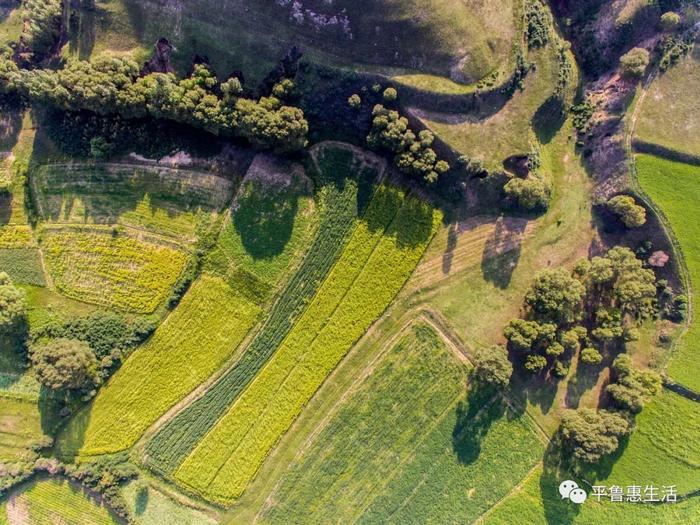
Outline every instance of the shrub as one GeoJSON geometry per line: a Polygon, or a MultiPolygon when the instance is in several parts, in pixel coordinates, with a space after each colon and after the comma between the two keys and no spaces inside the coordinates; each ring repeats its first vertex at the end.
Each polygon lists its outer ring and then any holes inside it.
{"type": "Polygon", "coordinates": [[[678,28],[681,20],[680,16],[676,12],[669,11],[662,14],[660,20],[661,26],[663,30],[668,32],[673,31],[678,28]]]}
{"type": "Polygon", "coordinates": [[[98,383],[98,364],[94,353],[87,343],[72,339],[57,339],[48,343],[32,347],[30,353],[32,363],[34,367],[34,371],[40,383],[53,390],[63,390],[88,389],[98,383]]]}
{"type": "Polygon", "coordinates": [[[562,418],[560,433],[564,448],[570,451],[574,459],[586,463],[596,463],[605,455],[611,454],[618,448],[620,438],[630,433],[632,428],[630,421],[620,413],[604,410],[597,411],[589,408],[581,408],[577,410],[567,410],[562,418]]]}
{"type": "Polygon", "coordinates": [[[619,218],[627,228],[635,228],[644,225],[646,221],[646,210],[641,206],[637,205],[633,197],[625,195],[618,195],[608,200],[607,204],[607,208],[619,218]]]}
{"type": "Polygon", "coordinates": [[[643,76],[650,61],[650,56],[648,50],[641,48],[634,48],[620,58],[620,64],[622,75],[631,78],[638,78],[643,76]]]}
{"type": "Polygon", "coordinates": [[[548,207],[551,191],[550,186],[540,176],[529,176],[525,179],[515,177],[510,179],[504,186],[505,196],[517,207],[525,211],[544,210],[548,207]]]}
{"type": "Polygon", "coordinates": [[[483,348],[478,350],[475,355],[475,375],[477,380],[485,384],[499,388],[504,388],[509,384],[513,369],[512,365],[508,359],[505,349],[501,346],[494,346],[489,348],[483,348]]]}

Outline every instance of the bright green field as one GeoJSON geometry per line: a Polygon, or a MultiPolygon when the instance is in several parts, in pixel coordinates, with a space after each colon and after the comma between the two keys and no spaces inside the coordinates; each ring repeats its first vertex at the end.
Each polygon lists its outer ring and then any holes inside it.
{"type": "Polygon", "coordinates": [[[47,227],[41,233],[41,243],[48,270],[58,291],[70,298],[96,304],[139,313],[151,313],[166,300],[187,263],[188,253],[170,243],[163,243],[156,239],[151,239],[139,234],[128,234],[107,228],[47,227]]]}
{"type": "Polygon", "coordinates": [[[109,511],[90,498],[83,492],[64,480],[51,479],[42,481],[33,482],[22,488],[20,492],[11,496],[7,501],[0,503],[0,523],[11,525],[19,524],[44,525],[113,525],[121,523],[113,518],[109,511]]]}
{"type": "Polygon", "coordinates": [[[481,523],[488,525],[512,525],[516,518],[518,523],[526,523],[530,525],[561,525],[576,524],[580,525],[603,524],[628,525],[691,524],[700,522],[700,500],[696,498],[672,504],[650,505],[634,503],[605,502],[590,498],[583,504],[577,507],[560,497],[558,490],[559,481],[543,476],[541,468],[531,474],[524,484],[518,491],[501,502],[481,523]]]}
{"type": "Polygon", "coordinates": [[[659,76],[650,87],[637,120],[635,131],[637,137],[642,140],[684,153],[700,155],[700,120],[697,115],[700,110],[700,100],[696,95],[700,90],[700,48],[696,45],[693,52],[678,64],[659,76]]]}
{"type": "Polygon", "coordinates": [[[176,478],[191,488],[218,502],[229,503],[240,495],[267,455],[326,377],[355,342],[385,309],[403,285],[422,255],[440,220],[440,215],[417,199],[404,197],[398,192],[388,188],[376,193],[363,220],[357,227],[343,253],[306,312],[266,366],[216,426],[185,461],[176,473],[176,478]]]}
{"type": "Polygon", "coordinates": [[[24,452],[44,436],[41,425],[41,416],[36,402],[0,396],[0,461],[9,461],[21,459],[24,452]]]}
{"type": "Polygon", "coordinates": [[[132,446],[145,430],[170,408],[211,375],[234,351],[258,317],[259,308],[237,294],[217,277],[205,275],[193,284],[178,306],[145,344],[136,351],[101,390],[94,402],[75,417],[61,435],[59,441],[59,450],[62,455],[69,456],[77,452],[84,455],[93,455],[120,451],[132,446]]]}
{"type": "Polygon", "coordinates": [[[379,360],[358,376],[362,379],[343,395],[329,417],[299,453],[267,500],[267,505],[259,514],[259,521],[267,523],[351,523],[468,523],[511,489],[538,458],[543,449],[534,433],[522,420],[503,417],[501,403],[490,401],[480,410],[482,400],[471,409],[464,403],[468,372],[430,327],[418,323],[408,330],[379,360]]]}
{"type": "MultiPolygon", "coordinates": [[[[694,305],[700,304],[700,294],[697,289],[700,285],[700,209],[697,204],[700,200],[700,168],[647,155],[636,155],[638,180],[644,190],[663,211],[680,243],[689,272],[694,292],[691,299],[694,305]]],[[[668,370],[673,379],[695,390],[700,392],[700,323],[695,318],[688,331],[681,341],[671,359],[668,370]]]]}

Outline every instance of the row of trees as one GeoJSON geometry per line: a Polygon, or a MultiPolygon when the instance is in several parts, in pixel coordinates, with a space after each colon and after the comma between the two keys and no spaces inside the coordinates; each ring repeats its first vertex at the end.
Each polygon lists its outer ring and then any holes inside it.
{"type": "Polygon", "coordinates": [[[16,92],[33,102],[48,104],[66,111],[86,110],[102,115],[118,115],[130,119],[148,117],[170,120],[198,127],[216,135],[242,137],[257,147],[282,152],[299,150],[307,144],[308,124],[301,109],[283,104],[279,95],[286,96],[291,86],[288,81],[278,84],[273,91],[273,95],[255,100],[243,97],[241,82],[235,77],[220,83],[205,64],[197,64],[190,77],[179,79],[172,73],[152,73],[140,77],[138,63],[127,57],[101,56],[92,61],[69,60],[64,68],[56,70],[41,69],[29,70],[20,68],[6,55],[0,61],[0,89],[3,93],[16,92]]]}

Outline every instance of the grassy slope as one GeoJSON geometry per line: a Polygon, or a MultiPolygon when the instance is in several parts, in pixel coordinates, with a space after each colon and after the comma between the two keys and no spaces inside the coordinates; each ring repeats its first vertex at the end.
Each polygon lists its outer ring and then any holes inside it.
{"type": "Polygon", "coordinates": [[[145,497],[138,492],[136,483],[130,483],[123,491],[128,507],[135,519],[135,525],[160,525],[164,524],[183,525],[215,525],[217,522],[202,511],[184,505],[173,500],[153,487],[148,488],[145,497]]]}
{"type": "Polygon", "coordinates": [[[223,3],[201,0],[176,4],[155,0],[148,1],[124,0],[109,2],[98,0],[96,14],[83,13],[79,38],[73,42],[72,52],[84,57],[95,51],[139,49],[140,44],[150,49],[158,37],[168,37],[176,46],[175,60],[180,69],[186,70],[193,53],[206,54],[223,76],[233,69],[244,70],[246,77],[258,82],[293,44],[301,44],[309,57],[329,63],[378,67],[386,72],[424,70],[444,76],[465,56],[469,57],[462,69],[468,81],[478,80],[492,71],[509,56],[514,35],[513,2],[509,0],[497,5],[480,1],[430,0],[428,6],[417,0],[350,1],[340,0],[331,5],[320,0],[304,0],[302,8],[333,15],[345,10],[349,19],[350,38],[337,26],[317,30],[309,21],[308,13],[303,23],[295,23],[291,17],[291,5],[281,6],[276,2],[229,0],[223,3]]]}
{"type": "Polygon", "coordinates": [[[684,153],[700,155],[700,126],[698,116],[700,109],[700,99],[695,95],[700,89],[700,47],[696,45],[692,54],[684,59],[678,64],[657,78],[650,87],[637,121],[635,132],[639,139],[684,153]]]}
{"type": "Polygon", "coordinates": [[[4,517],[10,524],[19,523],[30,523],[34,525],[55,525],[59,524],[82,525],[113,525],[119,523],[105,507],[99,505],[80,490],[76,488],[67,481],[53,479],[33,482],[23,488],[0,506],[1,511],[0,522],[4,522],[4,517]]]}
{"type": "Polygon", "coordinates": [[[257,318],[259,308],[237,294],[218,278],[204,275],[193,285],[177,307],[145,345],[137,350],[101,390],[95,401],[75,417],[61,435],[58,445],[60,454],[68,456],[76,452],[87,455],[115,452],[130,447],[155,420],[213,373],[233,352],[257,318]]]}
{"type": "Polygon", "coordinates": [[[327,521],[385,523],[468,522],[508,491],[536,460],[542,448],[532,430],[520,420],[497,419],[502,415],[499,404],[491,403],[481,412],[479,403],[468,409],[464,404],[465,371],[432,329],[424,325],[418,325],[408,331],[376,364],[372,364],[350,392],[337,391],[332,397],[340,398],[337,409],[300,452],[268,500],[269,506],[260,516],[261,522],[282,523],[288,520],[312,523],[327,521]]]}
{"type": "MultiPolygon", "coordinates": [[[[645,155],[638,155],[636,159],[639,182],[644,190],[661,208],[668,219],[681,245],[694,290],[692,300],[694,305],[698,305],[700,301],[698,290],[700,286],[700,211],[697,206],[700,195],[700,168],[645,155]]],[[[681,341],[670,362],[668,370],[670,377],[700,392],[700,361],[697,356],[700,351],[700,322],[695,318],[689,330],[681,341]]]]}

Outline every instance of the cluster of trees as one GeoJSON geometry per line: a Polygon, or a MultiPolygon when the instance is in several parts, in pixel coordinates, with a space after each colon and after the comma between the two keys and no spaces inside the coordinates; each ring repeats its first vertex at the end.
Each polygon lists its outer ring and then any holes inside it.
{"type": "Polygon", "coordinates": [[[24,28],[17,51],[19,62],[28,63],[40,61],[56,50],[62,36],[63,26],[63,0],[23,0],[22,5],[23,12],[24,28]]]}
{"type": "Polygon", "coordinates": [[[657,313],[657,288],[654,272],[645,267],[632,251],[623,247],[615,247],[604,255],[580,261],[571,273],[563,269],[546,270],[537,275],[533,284],[525,298],[525,317],[512,320],[503,331],[514,354],[522,357],[524,368],[532,372],[538,372],[550,367],[555,376],[562,377],[568,373],[567,361],[580,350],[581,361],[586,364],[599,364],[602,359],[601,350],[624,347],[624,341],[636,338],[635,323],[657,313]]]}
{"type": "Polygon", "coordinates": [[[607,207],[609,211],[616,215],[627,228],[634,228],[642,226],[646,223],[646,212],[645,208],[637,204],[633,197],[626,195],[618,195],[607,200],[607,207]]]}
{"type": "Polygon", "coordinates": [[[526,35],[528,44],[528,47],[532,49],[542,47],[548,43],[550,39],[549,23],[547,11],[539,0],[529,0],[525,6],[526,35]]]}
{"type": "Polygon", "coordinates": [[[221,83],[205,64],[197,64],[188,78],[178,79],[173,73],[151,73],[140,77],[138,64],[128,57],[101,56],[92,61],[69,60],[65,67],[57,70],[39,69],[29,70],[20,68],[7,57],[0,59],[0,92],[17,92],[31,101],[50,105],[65,111],[87,110],[100,115],[118,115],[129,119],[149,117],[169,120],[197,127],[217,135],[242,137],[257,147],[282,152],[288,152],[302,149],[307,143],[308,124],[301,109],[286,105],[274,93],[287,95],[290,89],[289,81],[274,87],[273,95],[255,100],[243,97],[241,82],[235,76],[221,83]]]}
{"type": "MultiPolygon", "coordinates": [[[[367,137],[367,143],[371,148],[379,150],[383,149],[394,153],[394,162],[401,172],[414,177],[420,178],[428,182],[436,182],[441,174],[445,173],[451,168],[447,162],[439,159],[432,147],[434,136],[429,130],[422,130],[417,134],[411,130],[407,118],[399,115],[397,111],[389,109],[378,103],[373,110],[372,128],[367,137]]],[[[384,93],[384,98],[387,98],[387,89],[384,93]]]]}

